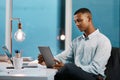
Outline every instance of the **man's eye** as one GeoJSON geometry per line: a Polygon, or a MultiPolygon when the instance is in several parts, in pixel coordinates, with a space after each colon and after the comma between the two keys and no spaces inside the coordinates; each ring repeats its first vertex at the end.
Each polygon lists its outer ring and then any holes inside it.
{"type": "Polygon", "coordinates": [[[82,22],[84,20],[77,20],[78,22],[82,22]]]}
{"type": "Polygon", "coordinates": [[[78,19],[73,21],[76,23],[78,22],[78,23],[83,21],[84,20],[80,20],[78,19]]]}

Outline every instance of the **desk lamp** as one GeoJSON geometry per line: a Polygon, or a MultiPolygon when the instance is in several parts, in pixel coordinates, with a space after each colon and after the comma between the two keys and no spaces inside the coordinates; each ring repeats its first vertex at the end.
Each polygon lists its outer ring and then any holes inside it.
{"type": "Polygon", "coordinates": [[[20,19],[21,18],[12,18],[12,20],[18,20],[19,21],[18,24],[18,30],[15,32],[14,37],[16,41],[21,42],[25,40],[25,34],[22,30],[22,25],[20,19]]]}

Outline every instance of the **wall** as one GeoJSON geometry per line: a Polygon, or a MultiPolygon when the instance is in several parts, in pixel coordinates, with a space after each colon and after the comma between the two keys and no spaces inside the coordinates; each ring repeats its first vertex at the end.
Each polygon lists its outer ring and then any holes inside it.
{"type": "MultiPolygon", "coordinates": [[[[23,56],[31,56],[36,59],[39,53],[38,46],[49,46],[51,49],[54,55],[56,55],[58,51],[58,43],[57,38],[58,32],[57,28],[60,26],[58,25],[59,19],[59,1],[57,0],[34,0],[36,1],[30,0],[13,0],[13,17],[17,17],[21,18],[21,19],[23,26],[23,30],[26,34],[26,38],[25,41],[21,42],[16,42],[14,38],[13,39],[13,53],[14,51],[14,50],[18,49],[23,51],[23,56]]],[[[15,35],[14,34],[17,29],[17,22],[15,21],[13,21],[13,34],[11,35],[15,35]]]]}
{"type": "MultiPolygon", "coordinates": [[[[98,29],[99,27],[99,30],[107,36],[109,36],[107,37],[111,40],[112,46],[116,47],[120,47],[120,27],[119,20],[120,16],[119,13],[120,15],[119,10],[119,0],[91,0],[93,1],[89,0],[72,0],[73,4],[73,8],[72,13],[73,15],[75,11],[80,8],[85,7],[90,9],[93,15],[93,20],[94,24],[98,29]]],[[[72,26],[73,24],[72,31],[72,39],[73,39],[78,36],[82,34],[76,27],[74,21],[72,21],[72,26]]]]}
{"type": "Polygon", "coordinates": [[[0,0],[0,54],[3,54],[3,52],[1,48],[5,43],[5,0],[0,0]]]}
{"type": "MultiPolygon", "coordinates": [[[[60,12],[61,6],[61,1],[57,0],[34,0],[36,1],[30,0],[13,0],[13,9],[12,14],[13,12],[13,18],[21,18],[21,21],[23,26],[22,28],[25,33],[26,33],[26,37],[25,41],[21,42],[16,42],[14,38],[14,34],[17,30],[17,21],[13,20],[12,29],[12,47],[13,45],[12,51],[13,57],[15,54],[14,50],[15,51],[17,49],[22,51],[22,56],[30,56],[34,58],[36,60],[39,53],[38,46],[49,46],[51,48],[53,55],[55,55],[61,51],[59,45],[59,40],[57,39],[57,35],[58,37],[60,31],[59,30],[61,26],[61,24],[60,17],[62,13],[60,12]]],[[[0,27],[0,46],[1,48],[3,44],[4,46],[5,44],[5,0],[0,0],[0,22],[1,20],[0,27]]],[[[2,49],[0,48],[0,54],[4,53],[2,49]]]]}

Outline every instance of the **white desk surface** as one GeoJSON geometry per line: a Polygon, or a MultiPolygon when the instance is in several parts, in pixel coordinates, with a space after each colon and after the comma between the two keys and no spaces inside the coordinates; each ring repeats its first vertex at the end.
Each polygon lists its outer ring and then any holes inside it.
{"type": "MultiPolygon", "coordinates": [[[[2,71],[0,71],[0,80],[54,80],[54,76],[57,70],[56,69],[52,69],[40,68],[25,68],[20,70],[10,69],[6,69],[2,71]]],[[[0,65],[1,67],[1,63],[0,65]]]]}

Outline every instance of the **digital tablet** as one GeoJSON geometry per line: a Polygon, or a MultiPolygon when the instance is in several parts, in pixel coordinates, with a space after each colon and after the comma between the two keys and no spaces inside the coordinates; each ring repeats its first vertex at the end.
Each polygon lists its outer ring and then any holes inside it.
{"type": "Polygon", "coordinates": [[[54,58],[50,49],[48,46],[39,46],[38,48],[40,52],[43,57],[44,60],[47,67],[48,68],[52,68],[55,63],[54,58]]]}

